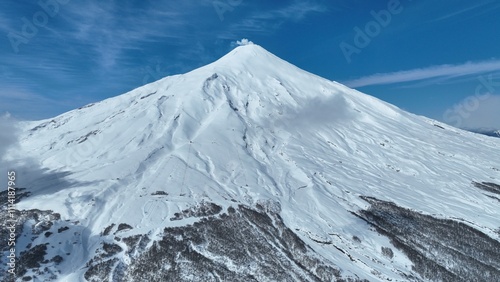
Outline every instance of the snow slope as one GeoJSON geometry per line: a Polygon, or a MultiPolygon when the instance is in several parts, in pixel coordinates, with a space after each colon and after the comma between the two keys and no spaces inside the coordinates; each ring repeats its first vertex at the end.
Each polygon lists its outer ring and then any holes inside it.
{"type": "Polygon", "coordinates": [[[18,204],[19,209],[53,210],[61,215],[62,220],[78,221],[82,229],[77,239],[58,234],[65,243],[49,251],[51,255],[70,252],[74,253],[59,266],[58,281],[77,281],[83,278],[84,266],[102,243],[99,234],[112,223],[126,223],[133,227],[126,235],[149,234],[152,239],[160,236],[163,228],[192,224],[196,219],[170,220],[173,214],[203,201],[218,203],[225,209],[237,203],[253,206],[263,201],[279,203],[284,223],[320,255],[341,268],[344,275],[375,281],[388,279],[403,280],[401,273],[411,273],[412,264],[404,254],[394,248],[394,258],[388,258],[381,253],[381,247],[391,247],[390,242],[351,213],[369,206],[360,196],[369,196],[438,217],[461,221],[497,240],[500,214],[497,201],[472,186],[471,181],[500,183],[500,140],[459,130],[429,119],[411,114],[375,98],[303,71],[271,54],[258,45],[240,46],[214,63],[185,74],[167,77],[122,95],[77,109],[48,120],[23,123],[19,149],[9,151],[8,158],[13,161],[30,155],[44,170],[43,177],[22,183],[33,194],[18,204]],[[82,244],[69,244],[76,240],[82,244]]]}

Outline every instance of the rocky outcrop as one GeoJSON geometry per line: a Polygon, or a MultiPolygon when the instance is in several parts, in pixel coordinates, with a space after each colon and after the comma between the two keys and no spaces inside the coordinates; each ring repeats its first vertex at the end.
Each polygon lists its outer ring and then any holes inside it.
{"type": "Polygon", "coordinates": [[[440,281],[496,281],[500,275],[500,242],[464,223],[447,219],[441,219],[398,206],[394,203],[382,201],[371,197],[361,197],[372,205],[369,209],[359,211],[357,215],[375,227],[380,233],[390,238],[394,246],[403,251],[414,264],[413,270],[421,275],[425,280],[440,281]]]}

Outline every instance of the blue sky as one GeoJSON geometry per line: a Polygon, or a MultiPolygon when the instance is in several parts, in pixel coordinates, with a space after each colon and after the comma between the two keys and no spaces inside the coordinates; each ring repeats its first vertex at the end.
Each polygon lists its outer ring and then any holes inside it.
{"type": "Polygon", "coordinates": [[[364,0],[285,0],[281,1],[247,0],[122,1],[20,0],[1,2],[0,7],[0,113],[8,112],[17,119],[37,119],[48,118],[83,105],[121,94],[134,88],[168,75],[186,72],[214,61],[234,48],[236,40],[247,38],[299,67],[323,77],[343,83],[396,105],[408,111],[464,127],[500,127],[500,0],[465,1],[395,0],[372,1],[364,0]]]}

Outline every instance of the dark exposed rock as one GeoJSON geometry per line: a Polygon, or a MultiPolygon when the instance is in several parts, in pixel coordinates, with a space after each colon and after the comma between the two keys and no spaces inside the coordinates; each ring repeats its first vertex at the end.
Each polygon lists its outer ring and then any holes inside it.
{"type": "MultiPolygon", "coordinates": [[[[30,196],[32,192],[26,191],[26,188],[16,188],[16,194],[15,196],[14,203],[19,203],[22,199],[30,196]]],[[[0,198],[3,199],[8,199],[8,190],[2,190],[0,193],[0,198]]],[[[3,208],[7,206],[8,202],[4,200],[3,200],[0,206],[3,208]]]]}
{"type": "Polygon", "coordinates": [[[85,272],[84,277],[87,281],[92,282],[96,282],[109,281],[109,273],[111,273],[112,269],[112,268],[118,261],[118,259],[114,258],[109,260],[95,264],[91,265],[87,271],[85,272]]]}
{"type": "Polygon", "coordinates": [[[361,197],[372,205],[368,210],[359,211],[358,215],[373,226],[382,234],[390,238],[394,246],[404,252],[414,264],[414,270],[424,278],[439,281],[493,281],[500,276],[500,243],[481,232],[463,223],[447,219],[440,219],[397,206],[393,203],[382,201],[368,197],[361,197]]]}
{"type": "Polygon", "coordinates": [[[97,103],[92,103],[88,104],[78,108],[80,110],[85,108],[89,108],[95,105],[97,103]]]}
{"type": "Polygon", "coordinates": [[[171,228],[165,228],[162,240],[154,242],[151,248],[138,257],[127,272],[128,281],[191,281],[188,277],[196,277],[201,281],[289,281],[297,279],[301,281],[334,281],[340,277],[340,271],[318,257],[307,247],[303,241],[284,225],[279,215],[257,211],[245,206],[239,206],[237,210],[233,208],[233,213],[207,218],[190,226],[171,228]],[[164,269],[160,274],[155,269],[164,269]]]}
{"type": "Polygon", "coordinates": [[[63,257],[59,256],[61,255],[57,255],[51,259],[51,262],[53,262],[57,264],[59,264],[63,261],[63,257]]]}
{"type": "Polygon", "coordinates": [[[218,74],[216,73],[214,73],[211,77],[207,78],[204,83],[204,86],[205,92],[207,88],[208,88],[212,81],[213,81],[218,78],[218,74]]]}
{"type": "Polygon", "coordinates": [[[472,182],[472,183],[475,187],[488,192],[500,195],[500,185],[494,183],[486,182],[479,183],[477,182],[472,182]]]}
{"type": "Polygon", "coordinates": [[[389,258],[390,259],[392,259],[394,256],[394,254],[391,248],[386,247],[382,247],[381,250],[383,255],[389,258]]]}
{"type": "Polygon", "coordinates": [[[19,237],[23,231],[23,226],[25,222],[29,221],[33,222],[31,231],[35,235],[39,235],[43,233],[48,230],[52,226],[54,221],[60,220],[60,215],[51,211],[27,210],[17,211],[15,218],[10,218],[8,213],[5,209],[5,205],[3,205],[0,214],[0,251],[7,251],[9,247],[8,242],[9,235],[10,231],[8,230],[11,226],[15,226],[16,242],[19,237]],[[14,220],[13,222],[10,220],[14,220]]]}
{"type": "Polygon", "coordinates": [[[157,93],[157,91],[155,91],[153,92],[148,94],[141,97],[140,98],[140,99],[144,99],[149,97],[157,93]]]}
{"type": "Polygon", "coordinates": [[[65,226],[63,227],[62,227],[58,229],[58,233],[61,233],[67,230],[69,230],[69,227],[65,226]]]}
{"type": "MultiPolygon", "coordinates": [[[[255,209],[243,205],[229,208],[227,213],[220,214],[219,206],[212,204],[205,204],[189,210],[190,215],[195,214],[202,218],[196,223],[186,226],[165,228],[161,239],[153,242],[151,247],[147,247],[150,240],[147,235],[136,235],[120,239],[128,246],[126,252],[131,262],[125,265],[114,259],[96,257],[88,263],[89,268],[85,274],[87,281],[109,281],[111,276],[120,277],[120,281],[273,281],[361,281],[355,278],[342,280],[340,271],[331,263],[319,256],[285,225],[278,213],[271,212],[269,207],[265,206],[255,209]],[[215,210],[218,215],[211,215],[215,210]]],[[[119,249],[109,246],[102,248],[117,251],[119,249]]]]}
{"type": "Polygon", "coordinates": [[[78,144],[80,144],[88,140],[90,136],[95,136],[101,132],[99,130],[95,130],[91,132],[90,132],[85,135],[81,136],[78,138],[74,140],[72,140],[67,143],[68,145],[75,142],[78,144]]]}
{"type": "Polygon", "coordinates": [[[128,237],[122,239],[123,242],[127,245],[129,249],[133,247],[138,243],[142,236],[143,235],[136,235],[128,237]]]}
{"type": "Polygon", "coordinates": [[[114,223],[105,228],[102,234],[104,236],[105,236],[109,235],[112,229],[115,225],[114,223]]]}
{"type": "Polygon", "coordinates": [[[106,256],[112,256],[122,251],[123,250],[119,245],[115,244],[103,243],[103,249],[106,253],[106,256]]]}
{"type": "Polygon", "coordinates": [[[186,219],[184,218],[197,217],[203,217],[216,215],[222,211],[222,207],[213,203],[211,203],[203,202],[198,205],[182,211],[183,212],[176,213],[173,215],[175,216],[170,219],[172,221],[186,219]]]}
{"type": "Polygon", "coordinates": [[[37,276],[24,275],[30,270],[38,275],[43,276],[50,281],[57,280],[55,264],[56,265],[62,261],[62,257],[56,256],[51,259],[45,259],[48,248],[54,248],[52,239],[54,232],[48,231],[52,226],[62,224],[60,215],[51,211],[42,211],[37,209],[16,211],[14,217],[10,217],[6,210],[7,206],[5,202],[0,204],[2,210],[0,213],[0,249],[4,252],[9,250],[8,240],[13,225],[15,229],[16,252],[20,252],[15,261],[15,275],[8,274],[5,264],[0,275],[0,281],[13,281],[17,278],[26,281],[31,281],[26,279],[37,280],[37,276]],[[29,240],[26,244],[19,244],[19,238],[24,235],[30,235],[29,240]],[[38,243],[34,244],[35,240],[38,243]]]}
{"type": "Polygon", "coordinates": [[[156,196],[167,196],[168,194],[167,192],[163,191],[156,191],[152,193],[151,194],[151,195],[156,196]]]}
{"type": "Polygon", "coordinates": [[[49,244],[41,244],[34,247],[27,251],[23,252],[21,252],[20,257],[20,264],[19,262],[20,268],[26,269],[39,268],[41,263],[45,260],[44,257],[47,253],[46,254],[47,246],[49,244]]]}
{"type": "Polygon", "coordinates": [[[115,233],[115,234],[121,231],[126,231],[131,230],[134,228],[128,224],[124,223],[120,223],[122,224],[119,224],[116,232],[115,233]]]}

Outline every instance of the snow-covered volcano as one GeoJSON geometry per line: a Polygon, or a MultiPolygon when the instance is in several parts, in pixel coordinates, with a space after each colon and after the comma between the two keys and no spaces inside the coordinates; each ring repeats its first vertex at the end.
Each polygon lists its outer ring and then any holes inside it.
{"type": "MultiPolygon", "coordinates": [[[[241,281],[331,281],[343,279],[417,281],[440,277],[444,279],[475,277],[484,282],[500,273],[498,256],[500,217],[500,140],[462,131],[423,117],[413,115],[375,98],[306,72],[278,58],[256,44],[238,47],[216,62],[182,75],[170,76],[122,95],[77,109],[48,120],[23,123],[18,148],[10,150],[7,157],[12,163],[29,155],[43,169],[41,175],[29,181],[29,170],[19,169],[18,179],[30,194],[17,204],[17,209],[26,210],[19,224],[24,226],[18,237],[17,250],[24,277],[62,281],[164,281],[241,281]],[[488,255],[473,255],[459,249],[460,256],[453,253],[456,245],[438,253],[432,245],[407,236],[419,231],[427,238],[426,227],[439,225],[463,228],[465,234],[480,234],[471,238],[486,238],[474,254],[490,250],[488,255]],[[476,266],[468,260],[479,262],[485,271],[464,275],[459,272],[476,266]],[[403,222],[407,232],[397,233],[395,222],[403,222]],[[23,259],[38,257],[34,262],[23,263],[23,259]]],[[[434,241],[443,246],[454,240],[436,235],[434,241]]],[[[462,234],[456,240],[468,237],[462,234]]]]}

